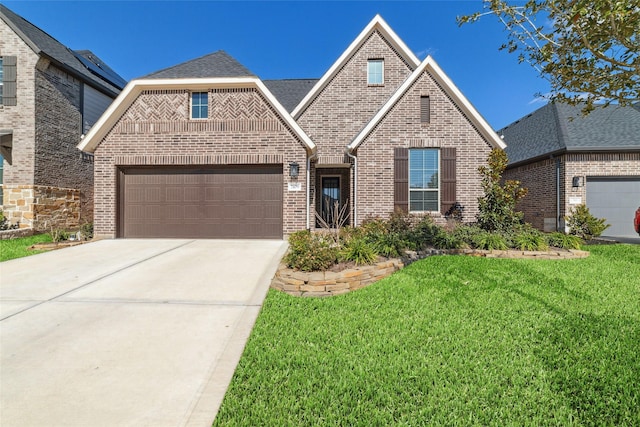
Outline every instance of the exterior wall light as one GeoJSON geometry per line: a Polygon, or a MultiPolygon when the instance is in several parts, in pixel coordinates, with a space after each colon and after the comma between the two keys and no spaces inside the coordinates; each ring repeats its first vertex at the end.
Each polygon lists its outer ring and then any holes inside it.
{"type": "Polygon", "coordinates": [[[299,165],[297,162],[293,162],[289,164],[290,169],[289,170],[289,176],[293,179],[297,179],[297,178],[299,175],[299,165]]]}
{"type": "Polygon", "coordinates": [[[583,187],[584,185],[584,177],[580,176],[574,176],[572,179],[572,187],[583,187]]]}

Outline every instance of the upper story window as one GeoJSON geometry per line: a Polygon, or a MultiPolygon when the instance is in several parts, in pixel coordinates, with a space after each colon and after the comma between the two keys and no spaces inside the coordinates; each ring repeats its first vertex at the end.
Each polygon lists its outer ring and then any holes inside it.
{"type": "Polygon", "coordinates": [[[439,211],[439,201],[440,181],[439,176],[440,168],[439,149],[409,149],[409,212],[420,212],[439,211]]]}
{"type": "Polygon", "coordinates": [[[192,92],[191,95],[191,119],[208,119],[208,92],[192,92]]]}
{"type": "Polygon", "coordinates": [[[384,59],[369,59],[367,65],[367,81],[368,85],[384,85],[384,59]]]}

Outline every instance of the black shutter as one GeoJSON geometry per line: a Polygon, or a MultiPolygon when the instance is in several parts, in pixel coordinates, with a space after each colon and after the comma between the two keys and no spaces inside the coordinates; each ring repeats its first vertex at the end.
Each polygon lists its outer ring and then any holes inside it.
{"type": "Polygon", "coordinates": [[[428,96],[421,96],[420,99],[420,119],[421,123],[430,123],[430,97],[428,96]]]}
{"type": "Polygon", "coordinates": [[[409,187],[408,183],[409,173],[409,161],[408,163],[409,152],[408,148],[394,148],[394,209],[403,211],[404,212],[408,212],[409,208],[409,187]]]}
{"type": "Polygon", "coordinates": [[[17,100],[16,95],[17,89],[16,85],[17,77],[17,73],[16,69],[17,63],[17,56],[3,56],[3,92],[2,103],[6,106],[17,106],[17,100]]]}
{"type": "Polygon", "coordinates": [[[446,147],[441,149],[441,213],[445,214],[456,201],[456,147],[446,147]]]}

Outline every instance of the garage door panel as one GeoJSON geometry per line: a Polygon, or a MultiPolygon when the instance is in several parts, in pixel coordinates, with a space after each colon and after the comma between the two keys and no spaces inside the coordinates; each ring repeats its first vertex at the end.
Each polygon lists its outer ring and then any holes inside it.
{"type": "Polygon", "coordinates": [[[119,235],[127,237],[226,238],[282,238],[282,166],[259,166],[188,169],[173,168],[157,169],[130,169],[124,171],[124,188],[119,201],[122,206],[122,216],[119,235]]]}
{"type": "Polygon", "coordinates": [[[611,177],[587,177],[587,183],[586,187],[587,197],[587,206],[592,214],[599,218],[605,218],[607,223],[612,225],[602,233],[607,236],[622,237],[637,237],[633,225],[634,214],[637,208],[640,207],[640,176],[634,177],[617,178],[611,177]]]}

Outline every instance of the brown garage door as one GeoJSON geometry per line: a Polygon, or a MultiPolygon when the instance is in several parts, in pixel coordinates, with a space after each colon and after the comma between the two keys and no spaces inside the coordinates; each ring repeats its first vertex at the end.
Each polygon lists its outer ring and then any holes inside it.
{"type": "Polygon", "coordinates": [[[130,168],[122,170],[120,176],[119,207],[119,237],[192,238],[270,238],[281,239],[283,234],[282,217],[283,204],[282,165],[252,166],[237,167],[193,168],[130,168]]]}

